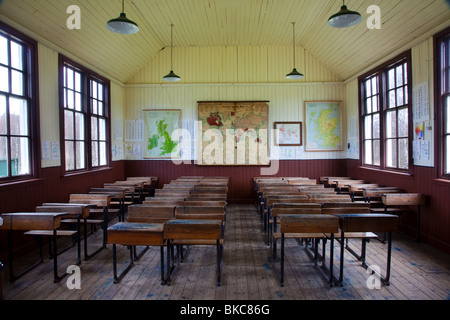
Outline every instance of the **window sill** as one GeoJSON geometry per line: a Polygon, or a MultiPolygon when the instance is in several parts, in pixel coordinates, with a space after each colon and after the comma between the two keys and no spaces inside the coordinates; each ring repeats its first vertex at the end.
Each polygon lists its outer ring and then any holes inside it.
{"type": "Polygon", "coordinates": [[[108,172],[112,170],[114,168],[110,166],[107,167],[104,167],[87,171],[80,171],[76,172],[68,173],[63,174],[62,178],[64,179],[68,178],[67,179],[78,177],[85,175],[101,173],[108,172]]]}
{"type": "Polygon", "coordinates": [[[30,186],[43,183],[44,179],[40,178],[30,178],[28,179],[12,181],[7,181],[0,183],[0,191],[2,191],[8,189],[21,188],[25,186],[30,186]]]}
{"type": "Polygon", "coordinates": [[[402,177],[410,179],[414,179],[414,174],[412,174],[408,172],[402,172],[390,170],[386,170],[374,168],[367,167],[363,166],[359,166],[358,168],[364,170],[370,171],[376,173],[393,175],[394,176],[402,177]]]}
{"type": "Polygon", "coordinates": [[[445,186],[450,187],[450,180],[449,180],[442,178],[438,178],[436,179],[432,179],[433,183],[445,186]]]}

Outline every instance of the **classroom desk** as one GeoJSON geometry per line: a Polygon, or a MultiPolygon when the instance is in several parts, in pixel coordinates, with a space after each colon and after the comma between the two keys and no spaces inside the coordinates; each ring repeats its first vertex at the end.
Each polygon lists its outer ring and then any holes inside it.
{"type": "MultiPolygon", "coordinates": [[[[13,262],[13,254],[12,231],[49,231],[48,235],[52,236],[53,247],[54,273],[54,282],[58,282],[64,278],[67,274],[65,272],[59,275],[57,270],[58,268],[57,258],[58,254],[57,245],[57,236],[63,233],[65,231],[59,229],[63,218],[71,215],[70,213],[64,212],[21,212],[19,213],[12,213],[2,214],[3,224],[0,229],[8,232],[8,241],[9,263],[10,281],[14,281],[24,274],[43,262],[42,254],[42,250],[40,250],[40,260],[35,264],[21,273],[17,277],[14,273],[13,262]]],[[[78,232],[77,240],[78,244],[78,252],[80,252],[80,244],[79,229],[78,232]]],[[[77,265],[80,263],[80,256],[78,255],[77,265]]],[[[79,227],[80,216],[77,217],[79,227]]],[[[43,246],[40,240],[40,247],[43,246]]]]}
{"type": "MultiPolygon", "coordinates": [[[[399,220],[398,216],[386,214],[361,213],[361,214],[356,213],[354,214],[332,214],[339,218],[339,226],[341,231],[340,240],[341,249],[339,285],[342,286],[343,282],[344,254],[345,249],[344,245],[345,237],[345,233],[360,232],[385,232],[388,234],[387,251],[386,276],[378,275],[380,279],[384,284],[389,285],[390,283],[391,255],[392,249],[392,232],[398,231],[399,220]]],[[[369,268],[365,260],[365,240],[363,242],[362,266],[367,269],[369,268]]],[[[371,270],[375,273],[375,270],[371,270]]]]}
{"type": "Polygon", "coordinates": [[[166,241],[164,238],[164,224],[148,223],[140,223],[120,222],[108,228],[108,244],[113,244],[113,261],[114,283],[118,283],[132,267],[137,257],[133,255],[136,246],[160,246],[161,276],[161,284],[164,284],[166,278],[164,274],[164,246],[166,245],[166,241]],[[130,261],[126,268],[118,275],[117,266],[116,244],[130,246],[130,261]]]}
{"type": "MultiPolygon", "coordinates": [[[[174,269],[171,265],[169,253],[173,252],[174,245],[216,245],[217,259],[217,286],[221,286],[221,277],[223,257],[223,224],[221,221],[211,220],[186,220],[180,219],[167,221],[164,225],[164,237],[167,241],[168,249],[168,258],[169,272],[166,283],[170,285],[174,269]]],[[[180,249],[176,252],[180,255],[180,249]]],[[[178,265],[181,259],[178,258],[178,265]]]]}

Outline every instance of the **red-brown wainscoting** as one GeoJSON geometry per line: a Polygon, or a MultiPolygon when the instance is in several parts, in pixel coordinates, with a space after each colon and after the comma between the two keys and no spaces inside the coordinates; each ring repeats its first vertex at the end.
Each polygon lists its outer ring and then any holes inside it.
{"type": "MultiPolygon", "coordinates": [[[[348,166],[347,175],[353,178],[360,179],[386,186],[395,186],[401,188],[404,192],[413,193],[421,193],[427,195],[428,199],[428,204],[421,209],[421,240],[445,252],[450,253],[450,181],[444,181],[436,179],[436,168],[421,167],[415,166],[413,176],[382,172],[375,170],[360,168],[360,160],[347,160],[348,166]]],[[[416,218],[413,213],[412,215],[402,215],[400,221],[402,231],[414,238],[416,231],[416,218]]]]}
{"type": "MultiPolygon", "coordinates": [[[[170,161],[125,161],[125,176],[144,176],[149,175],[159,177],[159,186],[176,179],[181,176],[226,176],[230,178],[229,189],[229,199],[230,203],[253,203],[254,199],[253,190],[253,178],[261,176],[261,168],[256,166],[200,166],[188,164],[183,164],[177,165],[170,161]]],[[[338,160],[312,160],[290,161],[280,161],[277,176],[290,177],[306,177],[317,180],[320,176],[329,175],[341,176],[346,174],[346,159],[340,159],[338,160]]]]}
{"type": "MultiPolygon", "coordinates": [[[[71,193],[87,193],[91,187],[102,187],[104,182],[113,182],[124,178],[124,164],[122,160],[118,162],[113,162],[111,168],[82,174],[78,174],[70,176],[61,177],[61,167],[55,167],[42,169],[42,177],[33,181],[8,185],[4,185],[0,187],[0,213],[25,212],[34,212],[35,208],[45,202],[67,202],[71,193]]],[[[19,256],[23,252],[27,252],[28,247],[35,244],[32,237],[28,236],[23,236],[18,232],[13,238],[15,250],[19,256]]],[[[1,261],[6,261],[7,249],[7,236],[6,232],[0,232],[0,255],[1,261]]]]}

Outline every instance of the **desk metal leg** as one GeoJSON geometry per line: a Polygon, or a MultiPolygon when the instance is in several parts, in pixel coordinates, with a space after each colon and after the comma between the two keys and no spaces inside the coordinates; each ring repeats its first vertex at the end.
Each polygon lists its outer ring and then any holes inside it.
{"type": "Polygon", "coordinates": [[[7,234],[8,240],[9,270],[10,278],[10,282],[13,282],[29,271],[30,271],[40,264],[43,263],[42,242],[42,241],[41,237],[37,237],[39,245],[39,260],[35,263],[29,267],[22,271],[17,275],[14,274],[13,254],[13,250],[12,231],[8,230],[7,234]]]}
{"type": "Polygon", "coordinates": [[[4,283],[4,266],[0,261],[0,301],[5,300],[4,283]]]}
{"type": "Polygon", "coordinates": [[[113,244],[113,264],[114,282],[115,284],[119,283],[129,270],[133,267],[134,263],[133,248],[129,246],[128,247],[128,248],[130,252],[130,259],[129,263],[122,272],[118,275],[117,261],[117,253],[116,244],[113,244]]]}

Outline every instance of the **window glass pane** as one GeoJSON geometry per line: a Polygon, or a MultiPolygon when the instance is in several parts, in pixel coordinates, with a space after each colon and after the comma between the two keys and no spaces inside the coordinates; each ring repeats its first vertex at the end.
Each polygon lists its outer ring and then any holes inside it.
{"type": "Polygon", "coordinates": [[[95,99],[97,99],[98,95],[97,93],[98,91],[97,83],[95,81],[91,81],[91,97],[95,99]]]}
{"type": "Polygon", "coordinates": [[[403,86],[404,82],[403,71],[403,65],[401,65],[396,68],[396,75],[397,73],[396,82],[397,80],[396,84],[398,88],[398,86],[403,86]]]}
{"type": "Polygon", "coordinates": [[[7,138],[5,137],[0,137],[0,177],[6,177],[9,175],[8,162],[8,149],[7,138]]]}
{"type": "MultiPolygon", "coordinates": [[[[445,170],[445,174],[450,174],[450,136],[447,136],[446,139],[446,156],[445,154],[446,161],[445,170]]],[[[1,158],[1,154],[0,156],[1,158]]]]}
{"type": "Polygon", "coordinates": [[[80,92],[81,92],[81,74],[77,72],[75,72],[74,76],[75,74],[74,87],[75,91],[80,92]]]}
{"type": "Polygon", "coordinates": [[[371,140],[367,140],[366,142],[365,140],[365,145],[364,152],[365,150],[365,155],[364,160],[365,158],[365,164],[367,164],[371,165],[373,160],[372,159],[373,150],[372,149],[372,142],[371,140]]]}
{"type": "Polygon", "coordinates": [[[6,65],[8,65],[8,40],[4,36],[0,35],[0,63],[6,65]]]}
{"type": "Polygon", "coordinates": [[[372,83],[372,95],[375,95],[379,93],[378,86],[378,77],[374,77],[371,79],[372,83]]]}
{"type": "Polygon", "coordinates": [[[371,80],[367,80],[365,86],[366,84],[366,97],[368,97],[372,96],[371,84],[371,80]]]}
{"type": "Polygon", "coordinates": [[[408,85],[408,71],[407,62],[406,64],[405,62],[403,71],[404,73],[404,84],[408,85]]]}
{"type": "Polygon", "coordinates": [[[409,102],[408,87],[409,86],[405,86],[404,89],[404,104],[408,104],[409,102]]]}
{"type": "Polygon", "coordinates": [[[91,120],[91,139],[94,140],[99,140],[98,135],[98,119],[94,117],[92,117],[91,120]]]}
{"type": "Polygon", "coordinates": [[[98,104],[98,114],[101,116],[105,115],[104,114],[104,105],[103,103],[99,101],[98,104]]]}
{"type": "Polygon", "coordinates": [[[387,166],[390,167],[394,168],[397,167],[397,140],[389,139],[388,141],[387,139],[386,152],[386,156],[387,166]]]}
{"type": "Polygon", "coordinates": [[[99,119],[99,140],[104,141],[106,140],[106,123],[105,119],[99,119]]]}
{"type": "Polygon", "coordinates": [[[94,167],[99,165],[98,152],[99,152],[98,147],[98,142],[92,142],[92,166],[94,166],[94,167]]]}
{"type": "Polygon", "coordinates": [[[7,128],[6,107],[6,98],[4,95],[0,95],[0,134],[7,134],[7,128]]]}
{"type": "Polygon", "coordinates": [[[380,118],[379,114],[374,114],[373,117],[373,138],[378,139],[380,138],[380,123],[379,118],[380,118]]]}
{"type": "Polygon", "coordinates": [[[93,114],[98,115],[98,105],[97,100],[93,99],[91,99],[91,103],[92,109],[91,109],[93,114]]]}
{"type": "Polygon", "coordinates": [[[76,142],[76,169],[85,169],[85,146],[84,142],[76,142]]]}
{"type": "Polygon", "coordinates": [[[403,87],[398,89],[397,90],[397,106],[401,106],[404,105],[404,92],[403,94],[404,90],[403,87]]]}
{"type": "Polygon", "coordinates": [[[74,88],[74,73],[72,69],[68,68],[66,68],[67,72],[66,87],[73,90],[74,88]]]}
{"type": "Polygon", "coordinates": [[[389,108],[393,108],[396,107],[396,99],[395,90],[391,90],[393,91],[389,91],[389,108]]]}
{"type": "Polygon", "coordinates": [[[450,96],[448,96],[446,100],[446,104],[445,108],[446,112],[446,133],[450,133],[450,96]]]}
{"type": "Polygon", "coordinates": [[[20,95],[24,95],[24,82],[23,73],[18,71],[12,70],[11,75],[11,91],[13,94],[20,95]]]}
{"type": "Polygon", "coordinates": [[[8,68],[4,67],[0,67],[0,91],[7,92],[9,92],[9,73],[8,68]]]}
{"type": "Polygon", "coordinates": [[[374,165],[380,166],[380,140],[374,140],[373,143],[373,151],[374,165]]]}
{"type": "Polygon", "coordinates": [[[74,138],[74,113],[71,111],[67,111],[66,109],[65,114],[64,124],[65,128],[65,139],[68,140],[73,140],[74,138]]]}
{"type": "Polygon", "coordinates": [[[395,73],[394,69],[390,69],[388,73],[388,77],[389,89],[391,89],[395,88],[396,82],[395,77],[395,73]]]}
{"type": "Polygon", "coordinates": [[[70,90],[66,90],[66,108],[70,109],[74,109],[74,95],[73,91],[70,90]]]}
{"type": "Polygon", "coordinates": [[[399,163],[398,167],[401,169],[407,169],[408,167],[409,156],[408,139],[399,139],[398,143],[399,143],[398,149],[399,155],[399,163]]]}
{"type": "Polygon", "coordinates": [[[365,116],[364,131],[365,129],[364,139],[372,139],[372,116],[367,116],[366,118],[365,116]]]}
{"type": "Polygon", "coordinates": [[[106,155],[106,142],[101,142],[100,145],[100,157],[99,161],[100,166],[105,166],[107,164],[106,155]]]}
{"type": "Polygon", "coordinates": [[[376,96],[372,98],[372,100],[373,112],[377,112],[379,111],[378,102],[378,96],[376,96]]]}
{"type": "Polygon", "coordinates": [[[104,88],[102,84],[98,83],[98,100],[103,101],[103,92],[104,88]]]}
{"type": "Polygon", "coordinates": [[[401,108],[398,112],[398,133],[399,137],[408,137],[409,126],[408,125],[409,121],[408,120],[408,109],[406,108],[402,109],[401,108]]]}
{"type": "Polygon", "coordinates": [[[10,119],[10,128],[11,134],[16,135],[28,135],[28,114],[27,101],[22,99],[11,98],[9,99],[10,119]]]}
{"type": "Polygon", "coordinates": [[[82,106],[81,95],[80,93],[76,93],[74,94],[75,98],[75,110],[80,111],[82,111],[82,106]]]}
{"type": "Polygon", "coordinates": [[[367,100],[366,98],[366,113],[368,114],[372,113],[372,98],[368,98],[367,100]]]}
{"type": "Polygon", "coordinates": [[[23,62],[23,46],[13,41],[10,42],[11,48],[11,67],[15,68],[16,69],[23,70],[24,67],[23,62]]]}
{"type": "Polygon", "coordinates": [[[29,157],[29,138],[21,138],[11,137],[11,176],[31,174],[30,168],[29,157]]]}
{"type": "Polygon", "coordinates": [[[66,141],[65,144],[65,161],[66,169],[67,171],[74,170],[75,168],[74,146],[74,143],[71,141],[66,141]]]}
{"type": "Polygon", "coordinates": [[[84,140],[85,138],[85,130],[84,119],[84,115],[80,113],[75,113],[75,124],[76,140],[84,140]]]}
{"type": "Polygon", "coordinates": [[[387,117],[386,122],[387,123],[386,128],[386,132],[387,138],[392,138],[397,137],[397,125],[396,112],[394,111],[392,111],[387,113],[387,117]]]}

